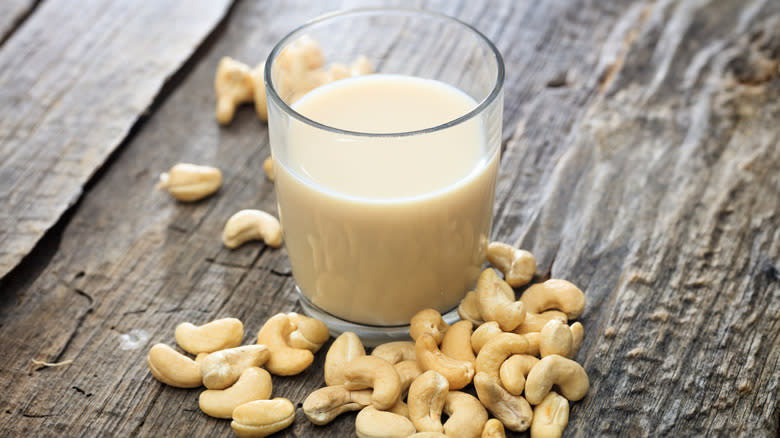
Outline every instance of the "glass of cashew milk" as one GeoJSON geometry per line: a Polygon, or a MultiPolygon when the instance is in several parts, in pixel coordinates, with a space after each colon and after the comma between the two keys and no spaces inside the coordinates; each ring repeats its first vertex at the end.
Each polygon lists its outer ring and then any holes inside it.
{"type": "Polygon", "coordinates": [[[431,12],[403,9],[361,9],[327,15],[307,23],[284,37],[273,49],[266,62],[265,77],[269,129],[279,215],[289,260],[304,312],[325,322],[333,334],[352,330],[368,345],[406,338],[411,317],[424,308],[435,308],[450,322],[457,318],[456,308],[463,296],[473,288],[485,261],[491,228],[501,137],[504,67],[500,52],[484,35],[461,21],[431,12]]]}

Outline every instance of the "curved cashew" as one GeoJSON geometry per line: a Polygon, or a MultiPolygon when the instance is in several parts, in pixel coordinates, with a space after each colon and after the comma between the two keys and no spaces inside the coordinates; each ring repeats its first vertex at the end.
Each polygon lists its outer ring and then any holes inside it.
{"type": "Polygon", "coordinates": [[[519,334],[524,334],[536,332],[540,332],[545,324],[551,320],[558,320],[566,324],[568,320],[565,313],[555,310],[549,310],[539,314],[533,313],[526,313],[525,321],[512,332],[519,334]]]}
{"type": "Polygon", "coordinates": [[[553,385],[557,385],[562,395],[571,401],[576,401],[581,399],[586,395],[589,388],[589,380],[586,372],[577,362],[558,355],[551,355],[542,358],[531,370],[528,375],[526,381],[525,394],[528,401],[535,405],[540,404],[550,391],[553,385]]]}
{"type": "Polygon", "coordinates": [[[413,316],[410,322],[410,335],[412,339],[416,341],[423,333],[428,333],[432,335],[437,345],[440,343],[444,333],[448,327],[447,323],[443,319],[440,313],[433,309],[426,309],[419,312],[413,316]]]}
{"type": "Polygon", "coordinates": [[[201,376],[197,363],[188,357],[176,351],[166,344],[156,344],[150,350],[148,356],[148,365],[153,376],[159,381],[170,386],[182,388],[193,388],[201,386],[201,376]]]}
{"type": "Polygon", "coordinates": [[[478,280],[476,291],[477,292],[479,308],[481,317],[487,321],[497,321],[503,331],[512,331],[524,321],[526,312],[523,303],[514,299],[514,292],[511,287],[503,280],[499,277],[493,269],[487,269],[483,271],[478,280]]]}
{"type": "Polygon", "coordinates": [[[156,189],[167,189],[170,194],[179,201],[189,202],[196,201],[210,195],[218,190],[222,183],[222,173],[218,168],[210,166],[205,166],[186,163],[180,163],[175,165],[167,172],[161,173],[156,189]]]}
{"type": "Polygon", "coordinates": [[[479,326],[473,333],[471,337],[471,342],[473,350],[477,353],[479,353],[485,344],[493,338],[503,332],[496,321],[489,321],[479,326]]]}
{"type": "Polygon", "coordinates": [[[280,223],[275,217],[263,211],[252,209],[246,209],[233,214],[228,220],[223,230],[222,240],[225,246],[232,249],[238,247],[244,243],[251,240],[263,240],[266,245],[272,247],[276,248],[281,245],[283,237],[280,223]]]}
{"type": "MultiPolygon", "coordinates": [[[[263,61],[251,70],[250,74],[253,84],[253,88],[254,92],[253,95],[255,107],[255,110],[259,118],[265,121],[268,121],[267,102],[264,80],[265,63],[263,61]]],[[[273,182],[273,178],[270,178],[273,182]]]]}
{"type": "Polygon", "coordinates": [[[540,348],[539,350],[541,336],[540,333],[535,332],[533,333],[529,333],[520,336],[525,337],[529,344],[529,349],[527,354],[534,356],[540,356],[540,348]]]}
{"type": "Polygon", "coordinates": [[[366,56],[361,55],[353,61],[350,65],[349,72],[350,70],[350,76],[356,76],[370,74],[374,72],[372,63],[370,61],[366,56]]]}
{"type": "Polygon", "coordinates": [[[222,318],[200,326],[196,326],[187,322],[179,324],[175,330],[175,338],[177,343],[181,348],[190,353],[196,355],[203,352],[210,353],[220,350],[239,346],[243,338],[243,325],[241,321],[235,318],[222,318]]]}
{"type": "Polygon", "coordinates": [[[224,389],[236,382],[244,370],[251,367],[260,367],[268,360],[270,353],[267,347],[263,345],[247,345],[218,351],[210,354],[200,361],[199,366],[204,386],[209,389],[224,389]]]}
{"type": "Polygon", "coordinates": [[[344,366],[353,359],[360,356],[365,356],[365,348],[357,335],[352,332],[344,332],[336,338],[327,352],[324,365],[324,378],[327,386],[340,385],[346,382],[343,373],[344,366]]]}
{"type": "Polygon", "coordinates": [[[270,318],[260,330],[258,334],[258,344],[262,344],[267,346],[270,352],[270,357],[265,366],[271,373],[281,376],[286,376],[298,374],[307,368],[313,361],[314,355],[310,350],[293,348],[288,345],[289,334],[293,332],[296,327],[290,320],[286,314],[280,313],[270,318]]]}
{"type": "Polygon", "coordinates": [[[516,248],[506,244],[498,242],[491,242],[488,247],[487,256],[489,263],[499,269],[504,275],[507,283],[513,287],[518,287],[529,283],[533,277],[536,269],[536,262],[534,256],[528,251],[516,248]]]}
{"type": "Polygon", "coordinates": [[[415,343],[410,341],[396,341],[382,344],[374,348],[371,354],[372,356],[379,357],[386,360],[392,364],[396,364],[402,361],[416,361],[415,348],[415,343]]]}
{"type": "Polygon", "coordinates": [[[443,425],[445,435],[452,437],[479,438],[484,426],[488,419],[488,414],[484,407],[478,399],[469,394],[458,391],[450,391],[447,396],[444,405],[443,412],[450,417],[443,425]]]}
{"type": "Polygon", "coordinates": [[[498,381],[500,374],[500,366],[507,358],[513,354],[529,354],[530,344],[525,336],[512,333],[503,333],[496,336],[481,349],[476,359],[476,367],[477,373],[481,373],[492,379],[498,381]]]}
{"type": "Polygon", "coordinates": [[[460,302],[457,310],[461,319],[471,321],[475,326],[479,326],[484,322],[480,314],[479,309],[478,296],[476,291],[469,291],[460,302]]]}
{"type": "Polygon", "coordinates": [[[368,406],[359,412],[355,420],[356,435],[360,438],[405,438],[415,433],[416,431],[414,426],[408,418],[394,413],[378,410],[373,406],[368,406]]]}
{"type": "Polygon", "coordinates": [[[502,422],[494,418],[490,418],[485,424],[480,438],[506,438],[506,435],[503,424],[502,422]]]}
{"type": "Polygon", "coordinates": [[[388,411],[408,418],[410,417],[408,405],[400,398],[391,408],[386,411],[388,411]]]}
{"type": "Polygon", "coordinates": [[[423,371],[415,360],[404,360],[394,365],[395,368],[399,376],[401,383],[401,399],[406,398],[407,393],[412,382],[423,373],[423,371]]]}
{"type": "Polygon", "coordinates": [[[254,81],[252,77],[250,68],[246,65],[229,57],[223,57],[218,64],[214,85],[217,98],[216,113],[216,117],[219,123],[224,125],[229,123],[233,118],[235,112],[236,106],[242,103],[252,101],[254,97],[254,81]]]}
{"type": "Polygon", "coordinates": [[[445,355],[457,360],[469,362],[473,364],[475,360],[475,356],[471,343],[472,330],[473,324],[469,321],[458,321],[448,328],[442,339],[440,351],[445,355]]]}
{"type": "Polygon", "coordinates": [[[290,401],[284,398],[275,398],[271,400],[256,400],[241,405],[235,408],[232,414],[233,421],[231,422],[231,426],[235,433],[240,438],[262,438],[284,429],[293,423],[295,416],[295,407],[290,401]]]}
{"type": "Polygon", "coordinates": [[[520,432],[528,429],[532,420],[533,412],[527,400],[521,396],[516,396],[511,394],[504,389],[497,380],[485,373],[479,372],[474,378],[474,385],[479,398],[486,408],[499,420],[503,423],[505,427],[511,430],[520,432]]]}
{"type": "Polygon", "coordinates": [[[334,420],[337,416],[345,412],[359,410],[370,404],[371,391],[367,390],[351,391],[342,385],[334,385],[321,388],[313,392],[304,400],[303,407],[304,413],[314,425],[324,425],[329,423],[334,420]]]}
{"type": "Polygon", "coordinates": [[[531,434],[536,438],[560,438],[564,430],[568,423],[570,409],[568,400],[560,395],[551,391],[534,409],[534,414],[531,426],[531,434]]]}
{"type": "Polygon", "coordinates": [[[314,318],[304,316],[294,312],[287,313],[289,320],[297,327],[294,331],[290,333],[288,341],[289,345],[294,348],[307,349],[315,353],[321,348],[323,344],[329,340],[330,336],[327,325],[323,322],[314,318]]]}
{"type": "Polygon", "coordinates": [[[457,360],[445,355],[440,351],[434,338],[430,333],[424,333],[416,340],[416,351],[417,361],[423,370],[432,370],[438,372],[448,380],[450,389],[453,390],[461,389],[470,383],[474,375],[474,365],[468,362],[457,360]]]}
{"type": "Polygon", "coordinates": [[[217,418],[231,418],[234,409],[243,404],[251,401],[268,399],[272,392],[272,383],[270,374],[262,368],[253,367],[247,369],[242,373],[237,382],[227,389],[219,390],[208,389],[202,392],[199,397],[199,404],[201,411],[210,416],[217,418]]]}
{"type": "Polygon", "coordinates": [[[499,371],[499,375],[501,383],[508,392],[514,395],[521,395],[525,386],[525,379],[531,369],[540,359],[528,354],[513,354],[501,364],[499,371]]]}
{"type": "Polygon", "coordinates": [[[275,181],[275,177],[273,165],[273,159],[271,155],[264,160],[263,165],[263,169],[267,178],[271,181],[275,181]]]}
{"type": "Polygon", "coordinates": [[[551,320],[545,325],[540,333],[540,345],[539,343],[540,355],[543,357],[554,354],[566,357],[570,356],[572,350],[573,338],[572,332],[569,326],[557,320],[551,320]]]}
{"type": "Polygon", "coordinates": [[[449,391],[449,384],[446,378],[440,374],[434,371],[427,371],[412,382],[409,392],[408,400],[409,410],[409,416],[417,431],[436,432],[440,432],[444,430],[441,422],[441,415],[443,407],[449,391]]]}
{"type": "Polygon", "coordinates": [[[585,307],[586,301],[584,293],[573,284],[565,280],[557,279],[551,279],[541,283],[535,284],[528,288],[519,299],[524,303],[526,311],[530,313],[541,313],[542,311],[554,309],[565,312],[569,319],[575,319],[581,315],[585,307]]]}
{"type": "Polygon", "coordinates": [[[584,336],[584,329],[583,325],[579,322],[575,322],[569,327],[571,331],[572,335],[572,347],[568,358],[574,358],[580,347],[584,336]]]}
{"type": "Polygon", "coordinates": [[[399,400],[401,392],[401,385],[400,378],[393,365],[381,358],[370,356],[361,356],[352,360],[344,367],[345,387],[350,390],[355,390],[369,388],[373,388],[371,399],[372,404],[378,409],[382,410],[389,409],[399,400]]]}

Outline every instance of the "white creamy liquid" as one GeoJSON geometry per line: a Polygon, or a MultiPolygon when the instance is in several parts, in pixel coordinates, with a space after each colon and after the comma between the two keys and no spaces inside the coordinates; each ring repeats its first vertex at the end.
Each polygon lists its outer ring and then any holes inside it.
{"type": "MultiPolygon", "coordinates": [[[[408,324],[413,313],[430,306],[442,312],[452,309],[475,282],[485,258],[491,222],[499,149],[488,146],[481,118],[477,117],[433,133],[386,137],[373,137],[338,134],[291,119],[271,140],[285,145],[274,148],[277,197],[286,245],[294,277],[301,290],[315,305],[342,319],[372,325],[408,324]]],[[[296,111],[324,125],[350,131],[370,133],[408,132],[437,126],[469,113],[477,103],[463,92],[441,82],[404,76],[375,74],[338,81],[312,91],[292,106],[296,111]]]]}

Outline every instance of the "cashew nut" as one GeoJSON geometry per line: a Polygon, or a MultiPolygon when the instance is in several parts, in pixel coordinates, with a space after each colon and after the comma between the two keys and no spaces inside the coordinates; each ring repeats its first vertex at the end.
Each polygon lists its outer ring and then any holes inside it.
{"type": "Polygon", "coordinates": [[[405,360],[395,364],[394,366],[399,376],[401,384],[401,398],[405,398],[412,382],[423,373],[423,372],[416,360],[405,360]]]}
{"type": "Polygon", "coordinates": [[[557,320],[551,320],[545,325],[540,333],[540,343],[539,347],[541,356],[543,357],[553,354],[555,354],[569,358],[572,350],[573,338],[572,332],[569,326],[557,320]]]}
{"type": "Polygon", "coordinates": [[[408,341],[396,341],[382,344],[374,348],[371,354],[373,356],[383,358],[392,364],[396,364],[400,362],[409,360],[414,361],[416,360],[415,349],[415,343],[408,341]]]}
{"type": "Polygon", "coordinates": [[[549,310],[539,314],[533,313],[526,313],[525,321],[513,331],[514,333],[521,334],[540,332],[546,323],[553,319],[561,321],[563,323],[567,323],[568,319],[565,313],[555,310],[549,310]]]}
{"type": "Polygon", "coordinates": [[[525,379],[531,369],[540,359],[528,354],[513,354],[501,364],[499,371],[499,375],[501,383],[508,392],[514,395],[521,395],[525,386],[525,379]]]}
{"type": "Polygon", "coordinates": [[[295,416],[295,407],[288,399],[282,398],[275,398],[271,400],[256,400],[241,405],[235,408],[232,414],[233,421],[231,422],[231,426],[235,433],[240,438],[260,438],[265,437],[288,427],[293,423],[295,416]]]}
{"type": "Polygon", "coordinates": [[[438,432],[444,431],[441,421],[441,414],[446,399],[449,392],[449,385],[447,379],[440,374],[434,371],[427,371],[412,382],[409,392],[408,400],[409,410],[409,416],[417,431],[438,432]]]}
{"type": "Polygon", "coordinates": [[[361,55],[353,61],[350,65],[349,72],[350,76],[357,76],[369,74],[373,73],[373,65],[367,57],[361,55]]]}
{"type": "Polygon", "coordinates": [[[304,316],[294,312],[287,313],[289,320],[297,327],[294,331],[290,333],[288,341],[289,345],[294,348],[307,349],[315,354],[330,337],[329,331],[327,325],[323,322],[314,318],[304,316]]]}
{"type": "Polygon", "coordinates": [[[223,230],[222,238],[224,245],[231,249],[236,248],[248,241],[253,240],[263,240],[266,245],[276,248],[280,246],[282,242],[282,232],[280,223],[275,217],[263,211],[252,209],[245,209],[236,213],[229,218],[223,230]]]}
{"type": "Polygon", "coordinates": [[[493,321],[489,321],[479,326],[473,333],[471,337],[471,342],[473,350],[477,353],[479,353],[485,344],[497,335],[503,333],[497,322],[493,321]]]}
{"type": "Polygon", "coordinates": [[[553,309],[563,311],[569,319],[575,319],[581,315],[585,307],[586,301],[584,293],[573,284],[565,280],[557,279],[551,279],[541,283],[535,284],[528,288],[519,299],[524,303],[527,313],[540,313],[543,311],[553,309]]]}
{"type": "Polygon", "coordinates": [[[240,345],[243,337],[243,325],[241,321],[235,318],[222,318],[200,326],[196,326],[187,322],[179,324],[175,330],[175,338],[177,343],[181,348],[190,353],[196,355],[203,352],[209,353],[228,348],[236,347],[240,345]]]}
{"type": "Polygon", "coordinates": [[[475,326],[479,326],[484,322],[481,317],[479,310],[478,296],[476,291],[469,291],[460,302],[457,310],[461,319],[471,321],[475,326]]]}
{"type": "Polygon", "coordinates": [[[442,339],[440,351],[445,355],[457,360],[469,362],[473,364],[475,360],[475,356],[471,343],[472,330],[473,324],[469,321],[458,321],[448,328],[442,339]]]}
{"type": "Polygon", "coordinates": [[[267,101],[264,80],[265,63],[263,62],[251,70],[250,74],[253,84],[253,95],[256,113],[260,119],[267,121],[268,119],[267,101]]]}
{"type": "Polygon", "coordinates": [[[448,436],[443,433],[439,432],[418,432],[408,436],[410,437],[407,438],[449,438],[448,436]]]}
{"type": "Polygon", "coordinates": [[[506,244],[498,242],[491,242],[488,247],[487,256],[489,263],[499,269],[504,275],[506,281],[510,286],[515,287],[523,286],[531,281],[535,272],[536,266],[536,262],[534,256],[528,251],[516,248],[506,244]]]}
{"type": "Polygon", "coordinates": [[[475,373],[474,365],[469,362],[457,360],[445,355],[440,351],[434,338],[430,333],[424,333],[416,340],[416,354],[418,363],[423,370],[433,370],[444,376],[448,382],[451,390],[461,389],[470,383],[475,373]]]}
{"type": "Polygon", "coordinates": [[[410,335],[412,339],[416,341],[423,333],[428,333],[432,335],[437,345],[440,343],[444,333],[448,327],[447,323],[443,319],[440,313],[433,309],[426,309],[419,312],[413,316],[410,322],[410,335]]]}
{"type": "Polygon", "coordinates": [[[570,353],[568,357],[570,359],[574,357],[578,351],[581,345],[584,335],[584,329],[583,325],[579,322],[572,323],[569,328],[572,334],[572,345],[570,353]]]}
{"type": "Polygon", "coordinates": [[[399,400],[401,392],[401,385],[400,378],[393,365],[383,359],[372,356],[358,356],[344,366],[345,387],[350,390],[373,388],[371,399],[372,404],[378,409],[382,410],[389,409],[399,400]]]}
{"type": "Polygon", "coordinates": [[[345,412],[359,410],[370,404],[371,390],[365,390],[351,391],[342,385],[334,385],[321,388],[313,392],[304,400],[303,407],[304,413],[314,425],[324,425],[329,423],[334,420],[337,416],[345,412]]]}
{"type": "Polygon", "coordinates": [[[531,426],[531,435],[535,438],[560,438],[564,430],[568,423],[570,409],[568,400],[555,392],[551,391],[534,409],[534,414],[531,426]]]}
{"type": "Polygon", "coordinates": [[[215,167],[184,163],[178,163],[169,170],[161,174],[156,189],[167,189],[170,194],[179,201],[190,202],[199,200],[217,191],[220,187],[222,183],[222,174],[220,170],[215,167]]]}
{"type": "Polygon", "coordinates": [[[334,340],[326,355],[324,366],[324,378],[327,386],[340,385],[346,382],[343,373],[344,366],[353,359],[360,356],[365,356],[365,348],[357,335],[352,332],[344,332],[334,340]]]}
{"type": "Polygon", "coordinates": [[[506,435],[503,423],[495,418],[491,418],[486,422],[482,431],[481,438],[506,438],[506,435]]]}
{"type": "Polygon", "coordinates": [[[263,169],[267,178],[271,181],[275,181],[275,177],[273,165],[273,159],[271,155],[264,160],[263,165],[263,169]]]}
{"type": "Polygon", "coordinates": [[[214,85],[217,98],[216,113],[216,117],[219,123],[224,125],[232,121],[237,105],[247,102],[251,102],[254,97],[254,81],[252,77],[250,68],[245,64],[228,57],[223,57],[218,64],[214,85]]]}
{"type": "Polygon", "coordinates": [[[254,367],[244,370],[237,382],[227,389],[217,390],[208,389],[202,392],[199,397],[199,404],[201,411],[210,416],[218,418],[231,418],[234,409],[239,406],[245,403],[256,400],[264,400],[269,398],[272,392],[272,383],[270,374],[265,369],[254,367]]]}
{"type": "Polygon", "coordinates": [[[525,394],[528,401],[532,404],[536,405],[542,402],[555,384],[559,388],[559,393],[571,401],[581,400],[587,393],[589,388],[589,380],[586,372],[577,362],[559,355],[551,355],[542,358],[531,370],[528,375],[526,381],[525,394]]]}
{"type": "Polygon", "coordinates": [[[486,344],[481,349],[476,359],[476,369],[478,373],[482,373],[495,380],[499,379],[501,365],[511,354],[529,354],[530,345],[525,335],[519,335],[512,333],[503,333],[496,336],[486,344]]]}
{"type": "Polygon", "coordinates": [[[394,413],[378,410],[373,406],[368,406],[359,412],[355,420],[356,435],[360,438],[405,438],[415,433],[416,431],[414,426],[408,418],[394,413]]]}
{"type": "Polygon", "coordinates": [[[532,420],[533,412],[527,400],[521,396],[512,395],[501,386],[497,379],[479,371],[474,378],[474,385],[479,399],[489,411],[509,429],[520,432],[528,429],[532,420]]]}
{"type": "Polygon", "coordinates": [[[188,357],[176,351],[166,344],[156,344],[150,349],[147,360],[149,368],[153,376],[161,382],[170,386],[182,388],[193,388],[201,386],[201,376],[197,363],[188,357]]]}
{"type": "Polygon", "coordinates": [[[391,408],[386,411],[388,411],[408,418],[410,417],[408,405],[400,398],[391,408]]]}
{"type": "Polygon", "coordinates": [[[535,356],[539,356],[540,352],[539,348],[541,335],[537,332],[533,332],[531,333],[527,333],[521,336],[525,337],[529,344],[528,354],[535,356]]]}
{"type": "Polygon", "coordinates": [[[265,366],[271,373],[281,376],[286,376],[298,374],[307,368],[313,361],[314,356],[310,350],[293,348],[289,346],[287,340],[296,327],[290,320],[286,314],[280,313],[270,318],[260,330],[258,334],[258,344],[262,344],[267,346],[270,352],[270,357],[265,366]]]}
{"type": "Polygon", "coordinates": [[[217,351],[208,355],[200,361],[199,365],[203,383],[204,386],[209,389],[224,389],[236,382],[244,370],[251,367],[260,367],[268,360],[270,353],[267,347],[263,345],[249,345],[217,351]]]}
{"type": "Polygon", "coordinates": [[[478,296],[478,301],[481,317],[487,321],[497,321],[503,331],[512,331],[524,321],[526,312],[524,305],[521,301],[514,301],[514,292],[511,287],[503,280],[499,277],[493,269],[487,269],[483,271],[478,280],[476,291],[478,296]]]}
{"type": "Polygon", "coordinates": [[[479,438],[484,426],[488,419],[488,415],[485,408],[478,399],[469,394],[459,391],[450,391],[447,396],[444,404],[443,411],[449,417],[443,426],[445,435],[452,437],[475,438],[479,438]]]}

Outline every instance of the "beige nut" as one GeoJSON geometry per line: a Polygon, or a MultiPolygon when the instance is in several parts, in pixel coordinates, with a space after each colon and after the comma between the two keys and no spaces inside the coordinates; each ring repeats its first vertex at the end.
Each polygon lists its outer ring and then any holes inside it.
{"type": "Polygon", "coordinates": [[[209,353],[228,348],[236,347],[240,345],[243,338],[243,325],[241,321],[235,318],[222,318],[210,322],[200,326],[196,326],[188,322],[182,323],[177,326],[175,330],[175,338],[178,345],[186,351],[192,354],[209,353]]]}
{"type": "Polygon", "coordinates": [[[235,383],[245,369],[253,367],[260,367],[268,360],[270,353],[267,347],[263,345],[246,345],[222,350],[209,354],[199,362],[200,372],[204,386],[209,389],[223,389],[235,383]]]}
{"type": "Polygon", "coordinates": [[[572,334],[572,345],[570,353],[568,358],[574,358],[580,347],[584,336],[584,327],[580,322],[576,322],[570,325],[570,329],[572,334]]]}
{"type": "Polygon", "coordinates": [[[575,319],[581,315],[585,307],[586,301],[584,293],[573,284],[565,280],[557,279],[551,279],[542,283],[534,284],[525,291],[520,298],[520,301],[524,303],[527,313],[540,313],[546,310],[559,310],[567,314],[568,319],[575,319]]]}
{"type": "Polygon", "coordinates": [[[314,358],[313,354],[310,350],[293,348],[289,346],[288,342],[289,336],[296,328],[287,315],[282,313],[279,313],[270,318],[259,331],[257,343],[262,344],[267,346],[270,352],[270,357],[265,366],[271,373],[281,376],[286,376],[295,375],[300,373],[310,366],[314,358]]]}
{"type": "Polygon", "coordinates": [[[356,435],[360,438],[405,438],[415,433],[416,431],[414,426],[408,418],[394,413],[378,410],[373,406],[368,406],[359,412],[355,420],[356,435]]]}
{"type": "Polygon", "coordinates": [[[512,395],[502,387],[497,379],[492,377],[485,373],[479,372],[474,378],[474,385],[479,399],[488,410],[510,430],[521,432],[528,429],[532,420],[533,412],[527,400],[521,396],[512,395]]]}
{"type": "Polygon", "coordinates": [[[276,248],[282,244],[282,232],[280,223],[275,217],[261,210],[250,209],[246,209],[233,214],[227,221],[223,230],[222,240],[225,246],[232,249],[240,246],[248,241],[255,240],[262,240],[268,246],[276,248]]]}
{"type": "Polygon", "coordinates": [[[512,333],[503,333],[496,336],[486,344],[480,351],[476,360],[476,369],[477,373],[482,373],[498,382],[500,373],[500,367],[508,357],[514,354],[528,354],[532,347],[525,335],[519,335],[512,333]]]}
{"type": "Polygon", "coordinates": [[[568,423],[570,409],[568,400],[562,396],[556,393],[551,391],[542,401],[541,403],[534,407],[534,414],[530,430],[531,434],[534,438],[560,438],[564,430],[568,423]]]}
{"type": "Polygon", "coordinates": [[[353,61],[350,65],[349,70],[350,76],[358,76],[363,75],[370,74],[374,72],[373,66],[369,59],[365,56],[361,55],[353,61]]]}
{"type": "Polygon", "coordinates": [[[488,419],[488,415],[485,408],[478,399],[469,394],[458,391],[450,391],[447,396],[444,404],[443,411],[449,418],[443,425],[445,435],[452,437],[475,438],[479,438],[484,426],[488,419]]]}
{"type": "Polygon", "coordinates": [[[322,321],[293,312],[287,314],[289,320],[297,327],[289,334],[288,344],[294,348],[298,348],[307,349],[315,353],[321,348],[323,344],[329,340],[330,336],[327,325],[322,321]]]}
{"type": "Polygon", "coordinates": [[[521,334],[540,332],[545,324],[551,320],[558,320],[565,324],[568,320],[565,313],[555,310],[549,310],[539,314],[533,313],[526,313],[525,321],[513,331],[514,333],[521,334]]]}
{"type": "Polygon", "coordinates": [[[531,369],[540,359],[528,354],[513,354],[502,363],[499,370],[500,381],[504,388],[510,393],[514,395],[521,395],[525,386],[525,379],[531,369]]]}
{"type": "Polygon", "coordinates": [[[400,398],[391,408],[386,411],[388,411],[408,418],[410,417],[408,405],[400,398]]]}
{"type": "Polygon", "coordinates": [[[147,360],[149,368],[153,376],[161,382],[170,386],[182,388],[193,388],[201,386],[201,376],[197,363],[190,358],[176,351],[166,344],[156,344],[150,349],[147,360]]]}
{"type": "Polygon", "coordinates": [[[263,165],[263,169],[267,178],[271,181],[275,181],[275,176],[273,164],[273,157],[269,156],[264,160],[263,165]]]}
{"type": "MultiPolygon", "coordinates": [[[[250,73],[253,84],[253,95],[256,113],[261,120],[268,121],[268,115],[266,93],[264,81],[264,76],[265,64],[264,62],[257,65],[250,73]]],[[[273,181],[273,177],[269,179],[273,181]]]]}
{"type": "Polygon", "coordinates": [[[479,353],[485,344],[499,334],[503,333],[497,322],[493,321],[482,323],[473,333],[471,339],[472,348],[477,353],[479,353]]]}
{"type": "Polygon", "coordinates": [[[365,348],[357,335],[352,332],[344,332],[336,338],[327,352],[324,365],[324,378],[327,386],[332,386],[345,384],[346,380],[343,374],[343,369],[345,365],[353,359],[360,356],[365,356],[365,348]]]}
{"type": "Polygon", "coordinates": [[[534,256],[528,251],[512,247],[504,243],[496,242],[491,242],[488,247],[487,256],[489,263],[499,269],[504,275],[506,282],[513,287],[518,287],[529,283],[533,277],[536,269],[536,262],[534,256]]]}
{"type": "Polygon", "coordinates": [[[479,326],[484,322],[479,312],[479,303],[478,296],[476,291],[469,291],[460,302],[457,310],[461,319],[471,321],[475,326],[479,326]]]}
{"type": "Polygon", "coordinates": [[[179,163],[160,175],[156,189],[166,189],[175,198],[180,201],[187,202],[197,201],[216,192],[220,187],[222,183],[222,173],[217,167],[199,165],[187,163],[179,163]]]}
{"type": "Polygon", "coordinates": [[[382,344],[374,348],[371,354],[373,356],[382,358],[393,364],[409,360],[413,361],[416,360],[415,349],[415,343],[408,341],[396,341],[382,344]]]}
{"type": "Polygon", "coordinates": [[[441,416],[442,410],[449,392],[449,385],[447,379],[440,374],[434,371],[426,371],[411,383],[408,396],[409,416],[417,431],[436,432],[443,432],[443,427],[441,421],[441,416]]]}
{"type": "Polygon", "coordinates": [[[415,360],[405,360],[395,364],[394,366],[399,376],[401,384],[401,399],[406,398],[407,393],[412,382],[424,372],[415,360]]]}
{"type": "Polygon", "coordinates": [[[448,327],[447,323],[443,319],[440,313],[433,309],[424,309],[413,316],[410,322],[410,335],[412,339],[416,341],[422,334],[427,333],[431,334],[437,345],[440,343],[444,333],[448,327]]]}
{"type": "Polygon", "coordinates": [[[557,320],[551,320],[545,325],[540,333],[540,342],[539,346],[540,354],[543,357],[553,354],[560,355],[566,357],[570,357],[573,343],[573,337],[572,332],[569,326],[557,320]]]}
{"type": "Polygon", "coordinates": [[[389,409],[399,400],[401,392],[401,385],[400,378],[393,365],[383,359],[372,356],[358,356],[344,366],[345,387],[350,390],[373,388],[371,399],[372,404],[378,409],[382,410],[389,409]]]}
{"type": "Polygon", "coordinates": [[[524,322],[526,311],[523,303],[514,299],[514,292],[511,287],[503,280],[499,277],[493,269],[485,269],[479,277],[476,290],[477,294],[480,313],[481,317],[486,321],[497,321],[503,331],[512,331],[524,322]]]}
{"type": "Polygon", "coordinates": [[[455,390],[461,389],[470,383],[475,373],[474,365],[469,362],[457,360],[445,355],[440,351],[434,338],[430,333],[424,333],[416,340],[416,351],[417,361],[421,368],[426,371],[431,370],[438,372],[448,380],[450,389],[455,390]]]}
{"type": "Polygon", "coordinates": [[[473,324],[469,321],[458,321],[448,328],[442,339],[440,351],[445,355],[457,360],[469,362],[473,364],[475,360],[475,356],[471,343],[472,330],[473,324]]]}
{"type": "Polygon", "coordinates": [[[418,432],[408,436],[410,437],[407,438],[449,438],[448,436],[443,433],[439,432],[418,432]]]}
{"type": "Polygon", "coordinates": [[[506,438],[506,435],[503,423],[497,419],[491,417],[485,424],[482,431],[481,438],[506,438]]]}
{"type": "Polygon", "coordinates": [[[240,438],[262,438],[284,429],[293,423],[295,416],[295,407],[290,401],[284,398],[275,398],[271,400],[256,400],[241,405],[235,408],[232,414],[232,419],[231,426],[235,433],[240,438]]]}
{"type": "Polygon", "coordinates": [[[525,337],[529,344],[529,349],[527,354],[534,356],[539,356],[540,352],[539,348],[541,335],[535,332],[533,333],[529,333],[520,336],[525,337]]]}
{"type": "Polygon", "coordinates": [[[228,57],[223,57],[218,64],[214,85],[217,98],[216,111],[216,117],[219,123],[225,125],[232,121],[237,105],[247,102],[251,102],[254,98],[254,82],[250,69],[247,65],[228,57]]]}
{"type": "Polygon", "coordinates": [[[272,383],[270,374],[262,368],[253,367],[244,370],[236,383],[226,389],[218,390],[214,390],[208,389],[202,392],[199,397],[199,404],[201,411],[210,416],[217,418],[231,418],[234,409],[239,406],[245,403],[256,400],[264,400],[269,398],[272,392],[272,383]]]}
{"type": "Polygon", "coordinates": [[[551,355],[542,358],[530,371],[526,379],[525,396],[530,403],[535,405],[541,403],[553,387],[557,386],[561,395],[572,401],[580,400],[587,394],[589,387],[589,380],[586,372],[577,362],[559,355],[551,355]]]}
{"type": "Polygon", "coordinates": [[[334,420],[337,416],[345,412],[359,410],[370,404],[371,390],[365,390],[351,391],[342,385],[334,385],[321,388],[313,392],[304,400],[303,407],[304,413],[314,425],[324,425],[329,423],[334,420]]]}

